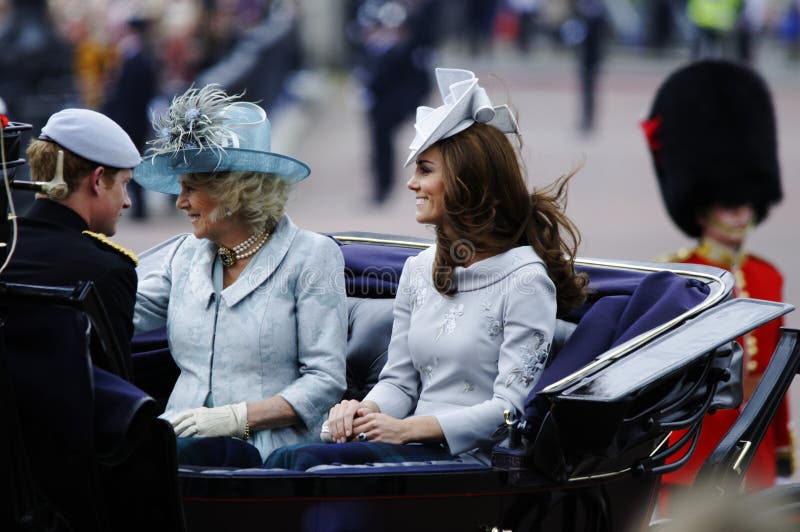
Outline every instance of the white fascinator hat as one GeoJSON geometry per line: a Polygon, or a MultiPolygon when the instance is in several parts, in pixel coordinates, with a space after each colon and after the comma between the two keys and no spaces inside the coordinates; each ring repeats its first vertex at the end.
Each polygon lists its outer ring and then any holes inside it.
{"type": "Polygon", "coordinates": [[[410,153],[405,166],[415,161],[418,155],[440,140],[455,135],[477,122],[488,124],[505,133],[519,133],[516,119],[507,105],[493,106],[484,88],[478,86],[478,79],[472,71],[461,69],[437,68],[435,72],[438,87],[444,104],[435,108],[421,106],[417,108],[415,127],[415,137],[409,147],[410,153]]]}

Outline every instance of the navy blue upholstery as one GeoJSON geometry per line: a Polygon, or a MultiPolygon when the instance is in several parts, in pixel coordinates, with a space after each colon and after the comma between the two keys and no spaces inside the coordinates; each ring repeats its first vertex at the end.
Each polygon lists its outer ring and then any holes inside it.
{"type": "Polygon", "coordinates": [[[92,370],[88,353],[89,339],[86,318],[79,313],[65,308],[18,307],[1,309],[5,325],[5,355],[18,412],[11,413],[18,417],[31,476],[38,491],[37,497],[46,500],[54,513],[77,530],[100,530],[107,517],[101,507],[91,508],[83,502],[99,496],[99,478],[94,458],[94,400],[92,392],[92,370]],[[48,323],[63,324],[58,335],[42,326],[48,323]]]}
{"type": "Polygon", "coordinates": [[[407,258],[414,256],[422,251],[418,248],[370,245],[366,244],[348,244],[340,247],[345,260],[345,281],[346,291],[349,296],[376,298],[393,298],[396,292],[401,272],[407,258]]]}
{"type": "Polygon", "coordinates": [[[528,396],[524,413],[525,423],[523,432],[529,437],[535,435],[550,405],[546,397],[537,395],[539,391],[584,367],[602,353],[678,316],[700,304],[708,296],[709,288],[698,281],[681,277],[669,272],[638,274],[634,272],[617,272],[618,279],[602,270],[592,272],[590,287],[593,291],[591,300],[582,310],[582,315],[575,330],[558,355],[544,373],[528,396]]]}
{"type": "Polygon", "coordinates": [[[153,397],[156,402],[158,413],[164,412],[170,394],[180,371],[171,356],[168,346],[166,328],[160,328],[134,337],[132,341],[132,367],[133,379],[137,386],[153,397]]]}
{"type": "Polygon", "coordinates": [[[0,296],[0,316],[5,323],[0,351],[8,370],[8,384],[14,397],[14,411],[5,413],[17,417],[22,446],[14,457],[18,469],[27,466],[34,487],[33,505],[46,508],[60,524],[55,529],[87,530],[141,530],[145,528],[183,530],[183,519],[177,487],[174,434],[170,426],[156,417],[155,402],[145,393],[120,377],[93,365],[90,355],[90,321],[82,310],[58,306],[48,299],[29,304],[18,299],[10,307],[0,296]]]}
{"type": "Polygon", "coordinates": [[[388,346],[391,335],[393,322],[393,299],[373,299],[348,297],[347,375],[347,389],[343,398],[361,400],[378,381],[379,375],[388,358],[388,346]]]}

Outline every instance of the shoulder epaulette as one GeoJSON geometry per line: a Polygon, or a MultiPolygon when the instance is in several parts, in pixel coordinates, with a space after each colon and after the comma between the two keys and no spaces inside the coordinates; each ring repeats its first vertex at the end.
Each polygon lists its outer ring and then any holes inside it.
{"type": "Polygon", "coordinates": [[[656,258],[656,262],[678,262],[676,263],[684,262],[693,254],[694,250],[693,248],[684,247],[674,252],[668,254],[662,255],[656,258]]]}
{"type": "Polygon", "coordinates": [[[106,247],[129,260],[134,266],[138,266],[138,260],[135,254],[131,251],[117,244],[110,240],[103,234],[86,230],[81,232],[98,242],[102,243],[106,247]]]}

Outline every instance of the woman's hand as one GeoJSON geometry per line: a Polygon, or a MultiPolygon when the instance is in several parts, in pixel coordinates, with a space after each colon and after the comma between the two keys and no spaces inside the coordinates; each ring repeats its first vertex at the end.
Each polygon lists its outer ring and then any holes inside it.
{"type": "Polygon", "coordinates": [[[412,441],[411,436],[410,427],[411,423],[409,418],[401,420],[385,414],[364,412],[362,415],[354,419],[353,424],[353,431],[357,436],[358,441],[372,441],[397,444],[403,444],[412,441]]]}
{"type": "Polygon", "coordinates": [[[173,426],[176,436],[183,437],[235,436],[240,438],[245,434],[247,417],[247,407],[245,402],[211,408],[202,407],[181,412],[174,416],[170,421],[173,426]]]}
{"type": "Polygon", "coordinates": [[[432,416],[423,416],[398,419],[385,414],[368,412],[364,411],[357,416],[353,423],[353,432],[359,441],[373,441],[396,444],[417,443],[443,443],[445,438],[438,420],[432,416]]]}
{"type": "Polygon", "coordinates": [[[342,443],[347,441],[353,437],[353,423],[356,418],[379,410],[376,404],[369,402],[364,403],[354,400],[345,400],[331,408],[327,422],[328,429],[333,442],[338,443],[342,443]]]}

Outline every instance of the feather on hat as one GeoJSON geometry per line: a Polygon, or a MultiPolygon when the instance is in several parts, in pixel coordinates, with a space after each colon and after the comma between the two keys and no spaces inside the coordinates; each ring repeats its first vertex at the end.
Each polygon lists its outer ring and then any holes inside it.
{"type": "Polygon", "coordinates": [[[251,171],[272,174],[290,182],[298,182],[310,174],[309,166],[299,160],[270,151],[271,126],[264,109],[254,103],[237,101],[241,95],[228,95],[214,83],[199,89],[191,88],[182,95],[175,97],[167,112],[153,121],[153,126],[159,137],[148,142],[151,146],[144,161],[134,170],[134,179],[145,188],[172,194],[180,193],[179,176],[185,174],[233,171],[251,171]]]}

